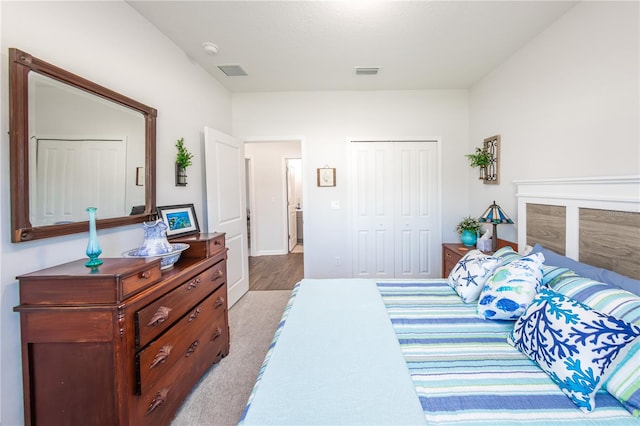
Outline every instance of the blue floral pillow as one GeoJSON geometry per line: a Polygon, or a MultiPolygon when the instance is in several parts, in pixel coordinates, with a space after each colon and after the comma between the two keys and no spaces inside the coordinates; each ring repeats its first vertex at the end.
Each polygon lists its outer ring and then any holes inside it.
{"type": "Polygon", "coordinates": [[[542,264],[544,257],[540,254],[525,256],[506,265],[499,267],[487,281],[480,295],[477,310],[478,314],[486,319],[507,320],[515,320],[522,314],[540,289],[542,280],[542,264]]]}
{"type": "Polygon", "coordinates": [[[494,257],[485,254],[477,250],[473,250],[464,255],[452,270],[448,278],[449,285],[453,287],[462,299],[464,303],[472,303],[477,301],[487,279],[491,276],[493,272],[499,265],[499,261],[494,257]]]}
{"type": "Polygon", "coordinates": [[[640,336],[640,327],[593,310],[584,304],[548,289],[543,288],[524,313],[516,322],[512,331],[507,337],[507,341],[538,364],[573,402],[583,411],[592,411],[595,407],[595,395],[617,363],[626,356],[631,343],[640,336]]]}

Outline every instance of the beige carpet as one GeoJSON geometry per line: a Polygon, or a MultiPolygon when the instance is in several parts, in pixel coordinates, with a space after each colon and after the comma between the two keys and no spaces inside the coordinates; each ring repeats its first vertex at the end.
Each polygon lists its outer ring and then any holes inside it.
{"type": "Polygon", "coordinates": [[[203,377],[185,401],[172,423],[172,426],[185,426],[236,425],[241,416],[263,361],[291,292],[287,289],[278,291],[248,291],[229,311],[229,318],[231,345],[229,355],[211,368],[203,377]]]}

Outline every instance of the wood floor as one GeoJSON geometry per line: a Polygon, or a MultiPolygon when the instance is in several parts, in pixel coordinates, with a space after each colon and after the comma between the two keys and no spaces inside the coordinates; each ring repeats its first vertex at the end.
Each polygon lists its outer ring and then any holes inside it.
{"type": "Polygon", "coordinates": [[[304,276],[303,258],[303,253],[291,253],[287,255],[265,256],[249,257],[249,290],[253,291],[266,290],[291,290],[304,276]]]}

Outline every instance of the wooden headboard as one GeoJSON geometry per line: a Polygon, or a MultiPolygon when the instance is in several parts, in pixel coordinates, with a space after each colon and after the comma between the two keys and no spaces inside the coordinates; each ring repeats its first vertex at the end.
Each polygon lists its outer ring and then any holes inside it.
{"type": "Polygon", "coordinates": [[[516,196],[518,200],[518,248],[522,253],[527,245],[532,246],[537,243],[559,253],[584,263],[612,270],[635,279],[640,279],[640,176],[620,176],[613,177],[531,180],[514,182],[517,186],[516,196]]]}

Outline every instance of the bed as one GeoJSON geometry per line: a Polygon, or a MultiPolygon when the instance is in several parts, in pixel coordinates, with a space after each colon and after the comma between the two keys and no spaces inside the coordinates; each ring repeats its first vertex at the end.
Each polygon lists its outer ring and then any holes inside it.
{"type": "Polygon", "coordinates": [[[447,425],[525,424],[614,425],[639,424],[637,405],[638,366],[640,362],[640,286],[634,263],[619,260],[640,253],[640,239],[633,234],[640,231],[639,177],[518,182],[519,253],[507,247],[494,255],[499,261],[487,282],[494,280],[500,268],[518,268],[547,254],[556,264],[547,262],[531,269],[539,272],[543,287],[536,290],[533,302],[514,307],[523,311],[513,320],[490,318],[492,310],[465,299],[467,295],[447,279],[423,280],[304,279],[295,286],[241,419],[242,425],[404,425],[434,424],[447,425]],[[614,333],[616,346],[606,368],[596,371],[592,389],[563,391],[562,372],[548,367],[528,345],[539,332],[528,328],[543,306],[553,306],[556,314],[544,316],[545,321],[565,321],[558,312],[575,302],[575,316],[609,314],[605,319],[622,328],[614,333]],[[593,236],[590,224],[593,211],[617,222],[613,232],[599,233],[595,242],[584,240],[593,236]],[[565,245],[546,248],[544,238],[556,242],[562,233],[565,245]],[[585,256],[593,260],[593,253],[599,253],[592,265],[579,261],[585,256]],[[630,241],[619,244],[623,232],[630,241]],[[605,251],[613,248],[614,254],[602,256],[605,251]],[[589,401],[580,398],[589,393],[589,401]]]}

